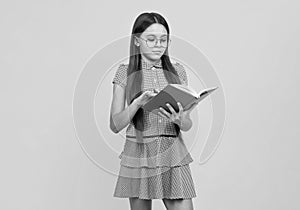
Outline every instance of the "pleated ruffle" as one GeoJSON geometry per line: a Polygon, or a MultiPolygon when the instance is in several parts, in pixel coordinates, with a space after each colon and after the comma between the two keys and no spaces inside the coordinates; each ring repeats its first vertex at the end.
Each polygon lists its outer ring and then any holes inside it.
{"type": "Polygon", "coordinates": [[[145,167],[137,168],[133,168],[121,165],[120,173],[127,176],[123,176],[119,175],[118,177],[113,196],[123,198],[133,197],[137,197],[141,199],[160,199],[164,198],[173,199],[187,199],[197,197],[194,184],[192,177],[190,168],[188,164],[180,166],[172,167],[163,167],[151,168],[145,167]]]}
{"type": "Polygon", "coordinates": [[[171,167],[185,165],[193,162],[193,160],[183,141],[181,137],[152,137],[143,142],[137,142],[128,138],[126,139],[123,151],[119,156],[121,160],[120,164],[124,166],[140,168],[138,167],[144,167],[153,168],[165,166],[171,167]]]}

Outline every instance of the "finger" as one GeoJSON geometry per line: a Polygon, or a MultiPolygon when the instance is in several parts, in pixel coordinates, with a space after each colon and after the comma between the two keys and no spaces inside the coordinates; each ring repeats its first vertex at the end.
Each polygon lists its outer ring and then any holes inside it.
{"type": "Polygon", "coordinates": [[[170,116],[170,113],[165,110],[164,108],[160,107],[159,110],[168,117],[170,116]]]}
{"type": "Polygon", "coordinates": [[[174,114],[176,114],[176,113],[172,106],[168,103],[166,103],[166,104],[170,111],[174,114]]]}
{"type": "Polygon", "coordinates": [[[153,95],[155,95],[159,92],[155,90],[157,89],[153,89],[149,92],[153,95]]]}
{"type": "Polygon", "coordinates": [[[163,114],[159,111],[158,114],[162,117],[166,119],[168,119],[168,117],[163,114]]]}
{"type": "Polygon", "coordinates": [[[141,94],[144,96],[148,97],[148,96],[150,92],[149,91],[145,91],[141,94]]]}
{"type": "Polygon", "coordinates": [[[147,93],[147,97],[153,97],[157,94],[152,92],[153,91],[150,91],[147,93]]]}
{"type": "Polygon", "coordinates": [[[183,108],[180,102],[177,102],[179,109],[180,116],[182,114],[183,110],[183,108]]]}
{"type": "Polygon", "coordinates": [[[147,96],[151,98],[157,95],[152,93],[147,96]]]}

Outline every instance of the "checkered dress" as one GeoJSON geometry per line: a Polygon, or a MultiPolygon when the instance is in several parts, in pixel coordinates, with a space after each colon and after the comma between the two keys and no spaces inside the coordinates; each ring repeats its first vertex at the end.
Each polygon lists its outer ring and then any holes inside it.
{"type": "MultiPolygon", "coordinates": [[[[113,196],[122,198],[135,197],[142,199],[163,199],[161,198],[176,199],[182,198],[184,199],[196,197],[196,193],[189,165],[193,160],[187,149],[181,134],[177,137],[174,123],[162,117],[152,113],[144,111],[144,128],[142,141],[137,141],[134,125],[131,121],[126,129],[126,138],[123,150],[119,156],[120,160],[120,169],[113,196]]],[[[147,62],[142,58],[141,60],[143,77],[142,86],[142,91],[157,89],[162,90],[168,83],[164,75],[161,60],[153,65],[147,62]]],[[[124,88],[126,87],[127,77],[127,72],[128,64],[121,64],[118,68],[113,79],[112,83],[117,84],[124,88]]],[[[173,65],[177,72],[182,84],[188,85],[187,75],[183,66],[178,62],[173,65]]]]}

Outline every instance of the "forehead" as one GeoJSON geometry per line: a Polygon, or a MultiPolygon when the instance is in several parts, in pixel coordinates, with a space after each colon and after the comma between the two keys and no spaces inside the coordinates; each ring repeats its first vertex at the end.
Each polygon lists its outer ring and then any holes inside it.
{"type": "Polygon", "coordinates": [[[149,35],[153,35],[159,37],[165,35],[167,35],[167,31],[165,27],[161,24],[157,23],[155,23],[151,25],[141,34],[145,36],[149,35]]]}

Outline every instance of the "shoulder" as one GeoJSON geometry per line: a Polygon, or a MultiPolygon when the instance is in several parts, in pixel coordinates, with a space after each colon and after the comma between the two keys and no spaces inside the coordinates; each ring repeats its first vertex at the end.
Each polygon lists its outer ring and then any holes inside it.
{"type": "Polygon", "coordinates": [[[122,63],[118,65],[112,82],[115,83],[119,84],[120,86],[124,87],[126,86],[127,74],[128,64],[126,64],[122,63]]]}
{"type": "Polygon", "coordinates": [[[179,62],[174,62],[176,63],[172,63],[172,64],[177,72],[181,74],[184,73],[185,73],[185,69],[183,65],[179,62]]]}
{"type": "Polygon", "coordinates": [[[187,79],[188,81],[187,76],[187,74],[184,66],[179,62],[175,62],[174,64],[173,62],[173,65],[178,74],[178,75],[182,81],[186,84],[187,84],[187,79]]]}
{"type": "Polygon", "coordinates": [[[128,64],[127,64],[122,63],[118,65],[117,68],[115,72],[115,76],[122,77],[126,77],[127,75],[128,64]]]}
{"type": "Polygon", "coordinates": [[[172,62],[172,65],[177,68],[182,68],[184,66],[179,62],[172,62]]]}
{"type": "Polygon", "coordinates": [[[128,68],[128,65],[130,64],[126,64],[122,63],[120,64],[119,65],[117,71],[125,71],[126,72],[128,68]]]}

